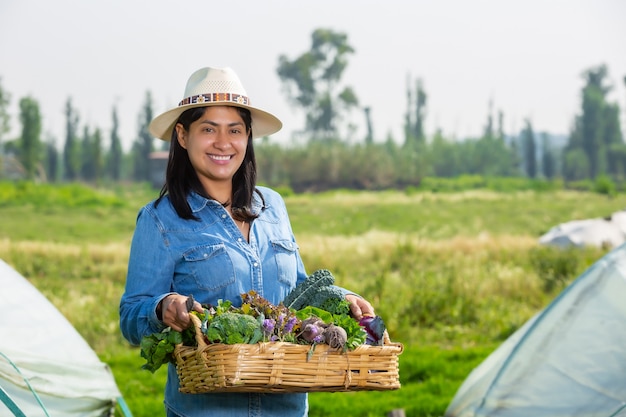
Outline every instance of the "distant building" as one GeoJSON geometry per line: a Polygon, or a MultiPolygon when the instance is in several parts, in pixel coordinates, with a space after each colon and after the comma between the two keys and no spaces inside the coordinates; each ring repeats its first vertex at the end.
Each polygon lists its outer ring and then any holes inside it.
{"type": "Polygon", "coordinates": [[[169,155],[169,151],[157,151],[149,154],[150,178],[150,182],[153,187],[160,190],[165,182],[165,174],[169,155]]]}

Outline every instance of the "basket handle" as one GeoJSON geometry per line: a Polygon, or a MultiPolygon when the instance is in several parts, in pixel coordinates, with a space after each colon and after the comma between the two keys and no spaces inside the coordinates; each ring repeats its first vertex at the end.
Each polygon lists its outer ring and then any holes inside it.
{"type": "Polygon", "coordinates": [[[389,334],[387,330],[385,330],[383,336],[383,342],[384,342],[383,346],[394,347],[399,348],[399,353],[402,353],[404,349],[404,345],[402,343],[394,342],[391,341],[389,334]]]}
{"type": "Polygon", "coordinates": [[[194,325],[195,334],[195,338],[199,348],[203,348],[207,346],[207,344],[205,341],[203,333],[202,335],[201,326],[201,321],[199,317],[195,314],[189,314],[193,327],[194,325]]]}

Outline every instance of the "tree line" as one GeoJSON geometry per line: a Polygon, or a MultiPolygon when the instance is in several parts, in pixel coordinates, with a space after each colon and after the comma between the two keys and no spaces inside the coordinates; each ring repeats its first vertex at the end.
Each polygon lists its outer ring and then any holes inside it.
{"type": "MultiPolygon", "coordinates": [[[[355,53],[346,34],[326,29],[318,29],[312,32],[310,49],[292,59],[283,55],[278,57],[277,73],[283,85],[286,98],[306,114],[305,125],[299,135],[301,140],[279,146],[267,137],[255,142],[260,182],[273,186],[283,186],[298,191],[316,191],[337,188],[369,189],[373,190],[418,186],[424,177],[452,178],[467,174],[494,177],[560,178],[567,182],[607,177],[621,184],[626,178],[626,145],[620,123],[620,107],[606,98],[613,87],[608,82],[608,67],[601,65],[584,70],[580,108],[564,146],[557,146],[550,134],[534,132],[531,119],[525,120],[523,129],[514,135],[506,134],[503,127],[504,113],[494,113],[491,103],[481,136],[459,140],[447,136],[440,130],[428,135],[424,128],[428,105],[428,95],[421,79],[407,79],[403,137],[395,138],[389,133],[386,138],[375,140],[369,107],[360,106],[357,93],[342,79],[351,54],[355,53]],[[349,135],[354,126],[350,121],[355,112],[363,112],[367,134],[356,141],[349,135]]],[[[6,139],[11,124],[8,111],[11,95],[3,87],[0,80],[0,179],[20,178],[50,182],[77,181],[98,184],[123,181],[154,182],[154,169],[163,170],[163,159],[150,159],[154,151],[167,149],[168,144],[150,137],[147,127],[153,116],[152,96],[148,90],[138,116],[138,130],[130,151],[126,153],[122,150],[117,109],[112,107],[110,132],[105,138],[102,129],[81,124],[79,112],[68,97],[65,107],[65,134],[62,151],[55,148],[56,138],[42,138],[42,119],[37,100],[30,96],[19,99],[19,121],[21,128],[19,137],[6,139]]]]}

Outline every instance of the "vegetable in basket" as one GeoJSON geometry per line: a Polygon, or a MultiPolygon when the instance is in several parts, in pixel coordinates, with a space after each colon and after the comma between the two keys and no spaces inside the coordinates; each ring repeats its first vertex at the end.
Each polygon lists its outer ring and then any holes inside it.
{"type": "MultiPolygon", "coordinates": [[[[308,306],[316,307],[336,315],[349,315],[350,311],[349,304],[346,302],[344,294],[338,287],[334,286],[335,280],[331,272],[325,269],[320,269],[308,276],[306,280],[294,288],[288,295],[283,302],[287,307],[298,309],[302,309],[308,306]]],[[[382,346],[384,342],[383,338],[386,327],[381,317],[372,315],[365,315],[358,322],[368,334],[364,344],[382,346]]],[[[354,342],[348,345],[355,348],[354,342]]],[[[348,322],[342,323],[349,326],[348,322]]]]}
{"type": "MultiPolygon", "coordinates": [[[[241,307],[234,307],[230,301],[218,300],[217,306],[207,306],[203,315],[195,311],[188,313],[198,316],[202,324],[201,329],[207,343],[235,344],[239,343],[250,344],[261,342],[277,341],[316,345],[321,343],[343,352],[354,349],[367,341],[367,332],[350,314],[349,304],[346,300],[333,297],[326,298],[323,303],[329,310],[309,305],[297,311],[287,308],[283,303],[273,305],[254,291],[241,294],[243,302],[241,307]]],[[[195,329],[189,328],[181,333],[166,327],[164,331],[143,337],[141,345],[141,356],[148,361],[142,368],[155,372],[161,365],[174,361],[173,354],[176,344],[196,346],[195,329]]]]}
{"type": "Polygon", "coordinates": [[[210,342],[217,343],[233,344],[240,343],[248,343],[252,344],[256,343],[262,339],[263,335],[260,324],[257,319],[250,315],[232,312],[226,312],[215,317],[211,321],[206,332],[206,335],[210,342]]]}
{"type": "Polygon", "coordinates": [[[330,296],[336,296],[343,300],[344,295],[338,288],[336,292],[332,292],[321,294],[320,292],[322,288],[329,287],[334,285],[334,278],[330,271],[324,269],[320,269],[311,274],[301,283],[292,290],[283,301],[283,304],[289,308],[299,310],[304,307],[309,306],[321,307],[321,304],[330,296]]]}

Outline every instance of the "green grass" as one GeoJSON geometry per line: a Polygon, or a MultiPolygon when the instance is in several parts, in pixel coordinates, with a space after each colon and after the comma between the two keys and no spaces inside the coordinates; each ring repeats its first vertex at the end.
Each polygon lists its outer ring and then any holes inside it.
{"type": "Polygon", "coordinates": [[[67,243],[100,243],[128,241],[133,231],[135,218],[140,207],[156,196],[156,192],[144,186],[136,185],[111,189],[95,189],[77,184],[53,186],[45,184],[36,186],[28,183],[14,183],[0,182],[0,239],[4,237],[19,240],[26,240],[67,243]]]}
{"type": "Polygon", "coordinates": [[[528,191],[505,193],[481,190],[454,193],[420,193],[406,194],[397,192],[329,193],[291,196],[286,199],[296,235],[316,234],[325,236],[344,235],[348,236],[364,234],[374,229],[400,233],[413,233],[428,239],[448,239],[460,236],[477,236],[481,234],[539,236],[555,225],[568,220],[605,216],[622,209],[626,200],[623,196],[612,198],[596,194],[571,191],[539,192],[528,191]]]}
{"type": "MultiPolygon", "coordinates": [[[[394,408],[403,408],[408,416],[441,416],[456,391],[472,369],[531,316],[552,300],[560,290],[606,252],[601,249],[562,251],[538,246],[537,237],[554,225],[573,219],[605,216],[626,206],[626,196],[611,198],[596,194],[558,191],[498,193],[480,190],[454,193],[402,192],[359,193],[345,192],[290,196],[285,199],[307,269],[327,268],[332,271],[340,285],[350,288],[369,298],[388,325],[392,340],[403,343],[406,349],[400,357],[400,391],[341,393],[314,393],[310,395],[311,416],[383,416],[394,408]]],[[[9,199],[0,201],[0,257],[17,269],[59,308],[113,371],[124,398],[136,417],[163,415],[164,368],[153,374],[140,369],[143,362],[137,349],[128,346],[119,333],[117,308],[124,284],[129,245],[137,210],[157,193],[142,187],[122,187],[112,190],[95,190],[77,185],[69,188],[0,183],[0,195],[9,199]]]]}
{"type": "Polygon", "coordinates": [[[400,356],[400,381],[403,387],[397,391],[338,393],[314,393],[310,395],[311,415],[334,417],[338,415],[365,416],[384,416],[390,411],[396,409],[404,409],[407,416],[439,417],[447,406],[451,397],[455,394],[465,376],[487,356],[496,347],[495,344],[484,346],[443,348],[437,345],[406,346],[405,350],[400,356]]]}
{"type": "Polygon", "coordinates": [[[167,373],[166,367],[163,367],[153,374],[147,371],[139,370],[143,363],[137,348],[124,348],[114,352],[106,352],[99,355],[103,361],[109,364],[114,373],[117,384],[129,408],[135,417],[140,416],[159,416],[164,415],[163,394],[167,373]]]}
{"type": "MultiPolygon", "coordinates": [[[[286,197],[292,223],[297,237],[309,235],[332,236],[358,236],[374,230],[415,234],[427,239],[448,239],[460,236],[477,236],[481,234],[539,236],[555,225],[568,220],[605,216],[626,207],[626,198],[623,194],[613,198],[598,194],[569,191],[542,192],[524,191],[501,193],[483,190],[473,190],[453,193],[413,192],[409,194],[395,191],[371,192],[333,192],[311,195],[293,195],[286,197]]],[[[61,192],[52,186],[24,186],[0,182],[0,236],[14,239],[76,243],[86,242],[97,243],[128,241],[133,231],[135,217],[139,208],[157,195],[156,191],[140,186],[120,187],[98,193],[87,187],[73,186],[58,186],[63,190],[67,187],[69,191],[61,192]],[[84,190],[86,197],[81,197],[80,190],[84,190]]]]}

